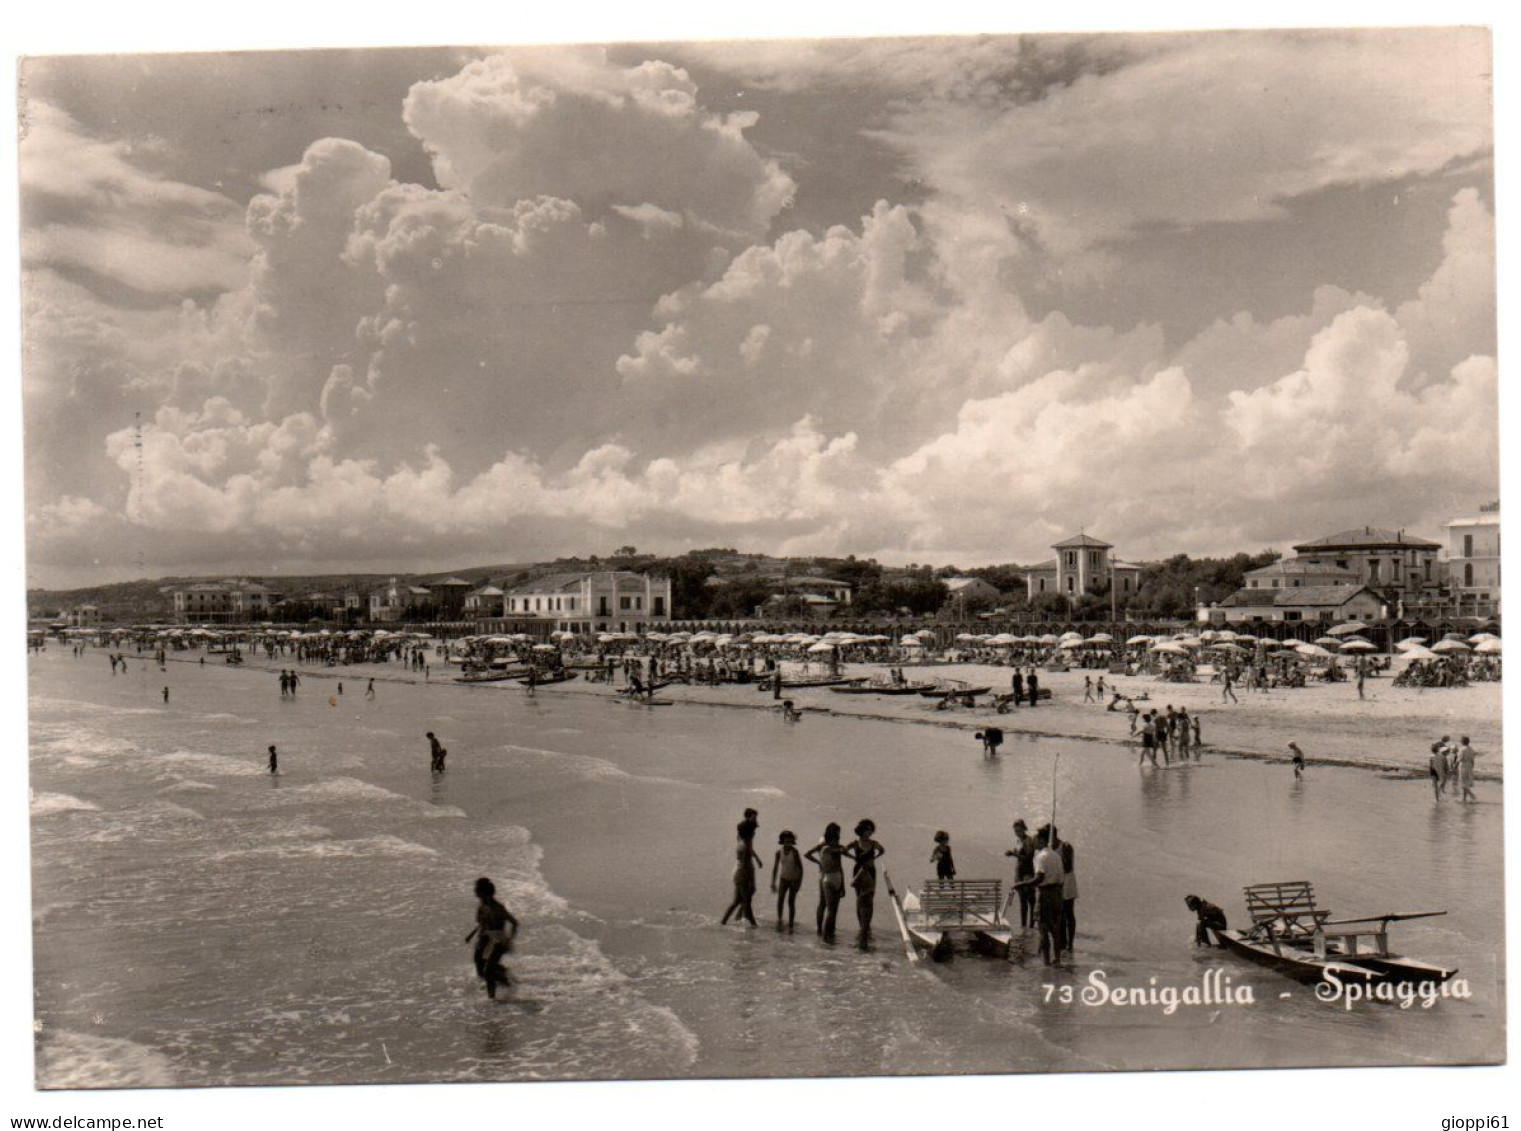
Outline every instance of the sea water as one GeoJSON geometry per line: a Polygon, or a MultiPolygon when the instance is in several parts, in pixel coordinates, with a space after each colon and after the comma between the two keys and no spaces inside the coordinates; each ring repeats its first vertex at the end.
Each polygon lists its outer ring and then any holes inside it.
{"type": "Polygon", "coordinates": [[[1313,759],[1302,783],[1284,765],[1220,758],[1153,770],[1122,745],[1020,737],[1021,714],[1006,717],[1004,754],[988,760],[967,731],[811,714],[791,725],[773,712],[687,705],[648,709],[566,690],[382,682],[368,701],[354,672],[340,698],[333,680],[311,676],[287,699],[270,671],[135,660],[114,676],[103,654],[51,651],[30,660],[34,951],[39,1085],[65,1087],[985,1072],[1497,1061],[1504,1056],[1500,789],[1482,787],[1480,805],[1433,800],[1427,783],[1314,765],[1312,733],[1296,734],[1313,759]],[[970,957],[910,964],[881,890],[870,949],[857,949],[849,896],[835,946],[815,937],[813,875],[805,882],[795,933],[778,932],[767,882],[778,832],[789,827],[807,849],[828,822],[873,818],[899,890],[927,879],[934,831],[949,830],[961,878],[1012,877],[1009,823],[1050,819],[1074,843],[1080,889],[1075,961],[1046,968],[1026,935],[1009,961],[970,957]],[[1306,878],[1337,915],[1446,909],[1448,915],[1394,926],[1404,953],[1459,969],[1470,994],[1408,1009],[1372,1002],[1347,1011],[1264,969],[1194,946],[1184,894],[1199,893],[1239,922],[1244,884],[1306,878]],[[524,927],[510,964],[517,984],[502,1002],[488,1001],[470,963],[471,884],[488,875],[524,927]],[[734,826],[747,806],[760,810],[758,928],[717,925],[731,892],[734,826]],[[1127,990],[1199,986],[1212,970],[1254,1001],[1164,1008],[1095,1000],[1094,980],[1127,990]],[[446,774],[429,773],[429,729],[450,749],[446,774]],[[266,771],[269,744],[280,749],[280,775],[266,771]]]}

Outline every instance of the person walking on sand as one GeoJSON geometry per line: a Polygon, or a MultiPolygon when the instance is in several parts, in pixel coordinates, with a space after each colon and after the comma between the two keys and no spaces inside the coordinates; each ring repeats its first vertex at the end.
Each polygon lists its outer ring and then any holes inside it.
{"type": "Polygon", "coordinates": [[[1027,675],[1026,682],[1027,695],[1029,700],[1029,706],[1033,708],[1038,705],[1040,694],[1039,684],[1035,668],[1033,666],[1027,675]]]}
{"type": "Polygon", "coordinates": [[[1221,702],[1224,703],[1228,700],[1233,703],[1239,703],[1234,690],[1234,669],[1227,665],[1223,677],[1221,702]]]}
{"type": "Polygon", "coordinates": [[[1358,699],[1365,700],[1365,692],[1364,688],[1366,676],[1366,671],[1363,663],[1359,660],[1357,671],[1356,687],[1358,699]]]}
{"type": "Polygon", "coordinates": [[[1022,675],[1018,667],[1015,667],[1011,682],[1012,686],[1013,703],[1016,708],[1023,705],[1024,697],[1024,684],[1022,675]]]}
{"type": "Polygon", "coordinates": [[[752,906],[755,889],[755,868],[762,866],[762,862],[754,850],[753,840],[758,828],[757,813],[752,809],[746,809],[744,818],[737,827],[736,864],[733,875],[734,894],[733,899],[721,918],[721,925],[727,925],[731,916],[748,921],[751,926],[757,925],[752,906]]]}
{"type": "Polygon", "coordinates": [[[1036,927],[1036,897],[1034,888],[1020,883],[1034,876],[1034,860],[1037,849],[1036,841],[1028,835],[1026,822],[1021,818],[1012,823],[1017,845],[1014,849],[1006,850],[1005,855],[1016,858],[1016,882],[1011,890],[1018,895],[1020,907],[1020,929],[1036,927]]]}
{"type": "Polygon", "coordinates": [[[1300,780],[1304,777],[1305,761],[1305,757],[1303,751],[1298,747],[1297,743],[1292,741],[1288,743],[1288,748],[1293,752],[1292,761],[1294,776],[1296,780],[1300,780]]]}
{"type": "Polygon", "coordinates": [[[1084,686],[1084,696],[1083,703],[1089,703],[1094,702],[1093,681],[1091,675],[1085,675],[1084,686]]]}
{"type": "Polygon", "coordinates": [[[475,882],[474,892],[479,901],[476,916],[476,927],[467,935],[466,942],[474,941],[473,960],[477,974],[485,983],[488,997],[495,999],[498,985],[507,986],[511,984],[510,972],[500,960],[510,950],[519,928],[519,922],[504,905],[495,898],[496,887],[489,878],[481,877],[475,882]]]}
{"type": "Polygon", "coordinates": [[[275,775],[279,774],[277,749],[275,745],[268,746],[268,770],[271,775],[275,775]]]}
{"type": "Polygon", "coordinates": [[[370,677],[368,680],[365,696],[366,699],[373,699],[376,697],[376,693],[374,683],[374,678],[370,677]]]}
{"type": "Polygon", "coordinates": [[[843,850],[840,844],[841,829],[837,823],[830,822],[825,828],[821,842],[804,854],[806,859],[818,865],[820,870],[819,883],[819,901],[816,913],[816,931],[827,942],[833,942],[839,904],[844,894],[843,850]]]}
{"type": "Polygon", "coordinates": [[[777,895],[777,930],[782,931],[784,905],[786,912],[786,928],[789,933],[794,929],[796,900],[803,878],[803,868],[802,859],[796,847],[796,835],[789,830],[784,830],[778,837],[779,846],[774,858],[770,889],[777,895]]]}
{"type": "Polygon", "coordinates": [[[1461,736],[1456,755],[1458,782],[1462,792],[1461,800],[1466,803],[1478,801],[1473,791],[1475,751],[1472,747],[1468,736],[1461,736]]]}
{"type": "Polygon", "coordinates": [[[862,819],[854,828],[856,839],[843,851],[853,862],[852,886],[857,896],[856,909],[860,933],[858,942],[862,950],[866,949],[870,943],[877,873],[874,861],[886,854],[884,848],[872,838],[876,827],[871,819],[862,819]]]}

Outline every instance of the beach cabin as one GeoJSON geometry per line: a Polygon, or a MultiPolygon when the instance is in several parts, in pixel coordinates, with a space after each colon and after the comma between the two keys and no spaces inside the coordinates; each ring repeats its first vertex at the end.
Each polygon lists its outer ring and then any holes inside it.
{"type": "Polygon", "coordinates": [[[1229,624],[1257,621],[1280,622],[1340,622],[1350,620],[1364,622],[1380,619],[1386,614],[1386,606],[1382,596],[1365,585],[1324,585],[1293,588],[1265,589],[1240,588],[1209,612],[1212,620],[1229,624]]]}

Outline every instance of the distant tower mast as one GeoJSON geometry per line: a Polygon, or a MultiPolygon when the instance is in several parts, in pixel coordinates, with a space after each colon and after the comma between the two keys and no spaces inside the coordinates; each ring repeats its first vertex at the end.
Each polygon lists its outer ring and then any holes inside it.
{"type": "Polygon", "coordinates": [[[132,520],[138,528],[136,541],[137,545],[136,563],[139,579],[146,576],[145,550],[143,542],[144,535],[141,523],[141,512],[145,479],[145,462],[141,414],[138,410],[134,415],[134,444],[136,460],[136,480],[132,520]]]}

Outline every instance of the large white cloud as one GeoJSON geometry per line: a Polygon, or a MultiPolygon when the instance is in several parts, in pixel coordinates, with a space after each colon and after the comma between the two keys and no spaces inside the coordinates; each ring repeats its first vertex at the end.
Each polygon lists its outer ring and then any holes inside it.
{"type": "MultiPolygon", "coordinates": [[[[1164,39],[1101,65],[1079,51],[1062,81],[1035,81],[1016,99],[1004,63],[982,51],[960,71],[940,52],[919,101],[895,104],[892,138],[932,189],[921,205],[881,203],[850,227],[772,232],[794,181],[745,138],[749,119],[710,114],[688,74],[663,62],[621,67],[597,51],[514,53],[413,88],[405,120],[432,154],[440,187],[396,183],[387,158],[341,137],[315,140],[248,205],[235,242],[222,242],[225,207],[187,188],[178,210],[203,216],[194,247],[243,247],[222,294],[142,309],[120,307],[65,277],[70,261],[39,259],[28,280],[28,483],[33,556],[44,563],[90,561],[102,539],[144,539],[166,563],[455,561],[600,548],[599,537],[672,547],[713,540],[794,550],[962,560],[1029,560],[1079,524],[1106,536],[1128,556],[1258,547],[1358,520],[1425,527],[1495,491],[1493,216],[1471,188],[1452,199],[1438,265],[1415,294],[1369,295],[1329,285],[1306,289],[1293,313],[1265,319],[1246,309],[1178,344],[1163,324],[1086,325],[1059,310],[1034,317],[1019,285],[1054,260],[1028,254],[1034,239],[1072,271],[1089,270],[1149,225],[1226,224],[1273,215],[1282,200],[1342,182],[1426,173],[1482,144],[1488,109],[1439,81],[1420,105],[1402,94],[1369,120],[1395,74],[1417,66],[1406,37],[1370,37],[1164,39]],[[1267,99],[1247,75],[1292,80],[1291,97],[1267,99]],[[145,421],[139,465],[133,412],[145,421]]],[[[152,195],[122,150],[55,127],[130,195],[152,195]]],[[[45,147],[33,176],[88,198],[45,147]]],[[[128,239],[143,221],[134,204],[120,229],[128,239]]]]}

